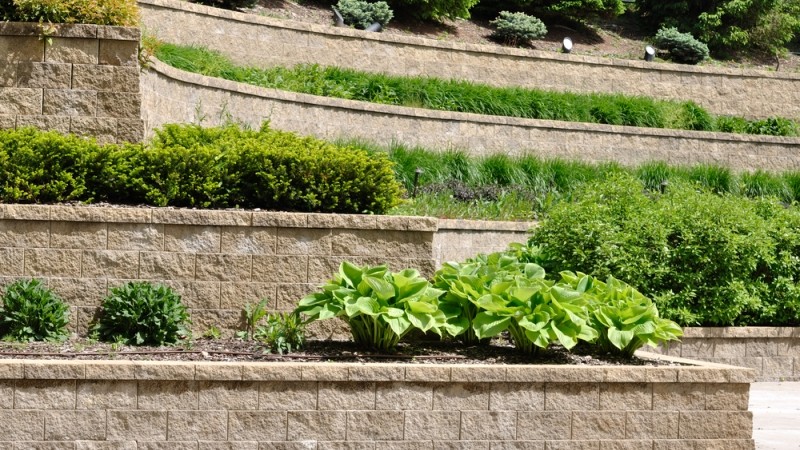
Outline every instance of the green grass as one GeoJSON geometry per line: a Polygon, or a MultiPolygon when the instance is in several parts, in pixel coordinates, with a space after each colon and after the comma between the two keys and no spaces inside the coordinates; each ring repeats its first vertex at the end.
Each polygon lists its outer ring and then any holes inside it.
{"type": "MultiPolygon", "coordinates": [[[[509,87],[501,88],[463,81],[418,77],[399,77],[361,72],[335,67],[322,67],[315,65],[299,65],[293,68],[278,67],[266,69],[236,66],[227,58],[219,53],[202,48],[161,44],[156,46],[155,56],[165,63],[182,70],[259,86],[309,94],[378,103],[450,111],[514,117],[658,128],[665,128],[790,136],[798,135],[798,124],[788,119],[775,118],[753,121],[732,117],[715,117],[693,102],[673,102],[641,97],[605,94],[576,94],[509,87]]],[[[478,175],[470,173],[461,173],[466,179],[478,175]]]]}

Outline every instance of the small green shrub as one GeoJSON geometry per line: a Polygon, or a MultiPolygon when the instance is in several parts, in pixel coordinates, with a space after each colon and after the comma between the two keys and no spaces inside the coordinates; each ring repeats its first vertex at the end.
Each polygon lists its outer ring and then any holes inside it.
{"type": "Polygon", "coordinates": [[[531,40],[543,38],[547,33],[547,29],[544,23],[539,19],[521,12],[517,12],[501,11],[498,17],[489,23],[495,26],[493,36],[509,45],[515,46],[521,44],[529,44],[531,40]]]}
{"type": "Polygon", "coordinates": [[[345,24],[354,26],[360,29],[365,29],[373,23],[378,23],[383,27],[392,19],[393,13],[388,4],[384,1],[370,2],[363,0],[339,0],[336,6],[342,15],[345,24]]]}
{"type": "Polygon", "coordinates": [[[154,285],[148,282],[129,282],[122,286],[112,288],[109,295],[103,301],[99,318],[91,329],[101,340],[136,345],[159,345],[172,344],[188,336],[187,326],[189,322],[187,308],[181,303],[181,297],[170,288],[162,285],[154,285]]]}
{"type": "Polygon", "coordinates": [[[660,49],[668,51],[671,59],[677,62],[687,64],[696,64],[708,58],[709,52],[707,45],[694,38],[691,34],[679,32],[677,28],[661,28],[654,37],[654,44],[660,49]]]}
{"type": "Polygon", "coordinates": [[[268,299],[264,298],[255,304],[247,303],[244,307],[242,313],[245,329],[237,333],[237,337],[248,340],[249,339],[253,339],[258,328],[258,324],[268,315],[267,309],[268,299]]]}
{"type": "Polygon", "coordinates": [[[53,291],[43,285],[41,281],[33,279],[16,281],[6,287],[0,308],[0,337],[16,341],[33,341],[60,340],[67,336],[66,328],[68,321],[69,308],[53,291]]]}
{"type": "Polygon", "coordinates": [[[771,117],[766,119],[753,121],[749,122],[746,128],[746,133],[763,135],[784,136],[798,136],[798,124],[790,119],[774,117],[771,117]]]}
{"type": "Polygon", "coordinates": [[[138,7],[136,0],[12,0],[6,0],[0,9],[7,20],[26,22],[77,23],[103,25],[136,26],[139,21],[138,7]]]}
{"type": "Polygon", "coordinates": [[[216,7],[231,10],[235,10],[243,8],[251,8],[257,4],[259,0],[191,0],[195,3],[216,7]]]}
{"type": "Polygon", "coordinates": [[[305,325],[298,315],[289,313],[274,313],[268,314],[265,318],[265,325],[257,327],[254,337],[257,341],[261,342],[267,352],[282,354],[289,353],[302,349],[305,343],[305,325]]]}
{"type": "Polygon", "coordinates": [[[678,122],[678,128],[681,129],[699,131],[712,131],[714,128],[714,119],[710,113],[695,103],[690,101],[688,101],[681,104],[680,115],[678,122]]]}

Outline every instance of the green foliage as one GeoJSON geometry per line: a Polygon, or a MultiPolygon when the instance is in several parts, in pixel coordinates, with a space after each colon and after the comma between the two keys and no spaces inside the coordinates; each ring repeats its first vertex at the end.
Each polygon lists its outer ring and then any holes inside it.
{"type": "Polygon", "coordinates": [[[620,0],[494,0],[481,2],[476,9],[476,13],[479,12],[487,17],[493,17],[502,10],[521,11],[540,17],[555,18],[560,22],[564,22],[564,18],[575,21],[582,21],[589,18],[606,17],[613,17],[624,13],[624,3],[620,0]]]}
{"type": "Polygon", "coordinates": [[[363,346],[380,350],[392,350],[407,333],[414,329],[424,332],[430,331],[440,336],[445,325],[445,316],[439,308],[438,299],[443,292],[434,288],[416,270],[408,269],[398,272],[390,272],[386,266],[360,267],[344,261],[340,266],[338,274],[317,292],[303,298],[294,312],[308,316],[307,322],[338,317],[342,317],[349,325],[355,342],[363,346]]]}
{"type": "Polygon", "coordinates": [[[305,343],[305,325],[302,321],[299,315],[283,313],[266,314],[265,321],[265,325],[257,327],[254,338],[263,344],[266,351],[281,354],[290,353],[297,350],[302,349],[305,343]]]}
{"type": "Polygon", "coordinates": [[[669,28],[661,28],[654,37],[654,43],[659,49],[668,51],[671,59],[678,63],[691,64],[697,64],[708,58],[709,54],[709,50],[707,45],[694,38],[690,33],[682,33],[676,28],[673,27],[669,28]]]}
{"type": "Polygon", "coordinates": [[[547,34],[547,29],[544,23],[539,19],[521,12],[517,12],[501,11],[496,19],[490,22],[495,28],[492,35],[510,45],[515,46],[519,44],[529,44],[531,40],[539,39],[547,34]]]}
{"type": "Polygon", "coordinates": [[[67,334],[66,330],[69,308],[52,290],[44,286],[40,280],[33,279],[15,281],[6,287],[0,308],[0,337],[5,340],[24,341],[42,341],[59,340],[65,338],[67,334]]]}
{"type": "Polygon", "coordinates": [[[766,119],[753,121],[747,124],[746,132],[750,134],[754,134],[780,136],[798,136],[800,130],[797,123],[788,119],[775,117],[771,117],[766,119]]]}
{"type": "Polygon", "coordinates": [[[134,345],[157,345],[173,344],[189,335],[186,326],[189,321],[187,310],[181,301],[181,297],[170,288],[162,285],[154,285],[148,282],[129,282],[122,286],[111,288],[110,293],[103,301],[99,318],[92,327],[92,332],[102,340],[112,342],[121,342],[134,345]]]}
{"type": "Polygon", "coordinates": [[[139,23],[138,7],[135,0],[5,0],[0,3],[0,19],[5,20],[24,22],[74,23],[104,25],[135,26],[139,23]]]}
{"type": "Polygon", "coordinates": [[[259,0],[190,0],[196,3],[216,7],[231,10],[235,10],[243,8],[251,8],[257,4],[259,0]]]}
{"type": "Polygon", "coordinates": [[[412,14],[421,19],[428,20],[456,19],[461,18],[466,19],[470,17],[470,9],[477,4],[479,0],[390,0],[389,3],[395,11],[407,11],[412,14]]]}
{"type": "Polygon", "coordinates": [[[243,339],[251,339],[255,336],[258,325],[261,320],[268,315],[267,309],[268,299],[263,298],[256,304],[247,303],[244,307],[242,312],[243,320],[244,318],[245,329],[236,334],[243,339]]]}
{"type": "Polygon", "coordinates": [[[365,29],[373,23],[378,23],[383,27],[393,18],[393,13],[386,2],[382,1],[370,2],[363,0],[339,0],[336,7],[340,12],[344,20],[345,24],[354,26],[360,29],[365,29]]]}
{"type": "Polygon", "coordinates": [[[555,205],[546,219],[533,232],[529,244],[539,246],[544,256],[544,267],[555,271],[574,270],[605,278],[611,275],[632,284],[655,300],[663,316],[684,325],[723,326],[728,325],[795,325],[800,323],[800,291],[795,280],[800,279],[800,263],[795,256],[800,248],[800,213],[794,208],[786,208],[770,198],[753,200],[731,196],[722,196],[698,189],[697,185],[672,181],[663,194],[644,190],[641,182],[628,175],[619,174],[575,193],[572,202],[555,205]]]}
{"type": "Polygon", "coordinates": [[[351,147],[340,147],[316,139],[299,137],[291,133],[272,130],[265,125],[259,130],[244,130],[232,125],[215,128],[203,128],[193,125],[168,125],[156,132],[156,138],[148,145],[97,145],[94,141],[31,129],[0,130],[0,200],[7,202],[46,203],[73,201],[95,202],[106,201],[118,203],[209,208],[240,207],[300,211],[354,213],[381,213],[398,203],[401,192],[387,157],[351,147]]]}

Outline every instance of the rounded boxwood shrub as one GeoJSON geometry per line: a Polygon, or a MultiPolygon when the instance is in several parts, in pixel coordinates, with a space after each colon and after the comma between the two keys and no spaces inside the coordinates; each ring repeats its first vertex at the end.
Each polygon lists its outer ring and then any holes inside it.
{"type": "Polygon", "coordinates": [[[660,49],[668,51],[671,59],[678,63],[691,64],[697,64],[709,57],[709,50],[707,45],[696,39],[689,33],[680,33],[677,28],[672,27],[670,28],[663,28],[658,31],[654,38],[654,44],[660,49]]]}
{"type": "Polygon", "coordinates": [[[50,289],[44,286],[40,280],[32,279],[30,280],[18,280],[6,287],[0,308],[0,338],[18,341],[39,341],[63,339],[67,335],[66,328],[68,321],[68,306],[50,289]]]}
{"type": "Polygon", "coordinates": [[[344,20],[345,24],[354,26],[360,29],[365,29],[374,23],[378,23],[383,27],[393,18],[393,12],[385,1],[369,2],[362,0],[339,0],[336,7],[340,12],[344,20]]]}
{"type": "Polygon", "coordinates": [[[122,286],[112,288],[109,296],[104,299],[99,317],[92,327],[92,333],[102,340],[137,345],[161,345],[174,343],[189,335],[186,326],[189,322],[187,308],[181,303],[181,297],[170,288],[163,285],[154,285],[148,282],[130,282],[122,286]]]}
{"type": "Polygon", "coordinates": [[[531,40],[539,39],[547,34],[547,29],[544,23],[539,19],[521,12],[517,12],[501,11],[498,17],[489,23],[496,27],[493,33],[495,38],[513,46],[520,44],[529,44],[531,40]]]}

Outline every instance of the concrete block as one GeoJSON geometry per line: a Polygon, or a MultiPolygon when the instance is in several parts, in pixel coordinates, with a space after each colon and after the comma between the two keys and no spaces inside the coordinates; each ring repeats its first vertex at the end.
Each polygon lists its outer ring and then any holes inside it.
{"type": "Polygon", "coordinates": [[[3,36],[0,40],[0,55],[4,55],[2,61],[3,65],[22,64],[30,62],[40,62],[44,61],[45,41],[39,39],[38,35],[30,36],[3,36]]]}
{"type": "Polygon", "coordinates": [[[219,227],[213,226],[195,226],[165,225],[164,230],[164,241],[165,249],[169,252],[213,253],[218,253],[220,250],[220,231],[219,227]]]}
{"type": "Polygon", "coordinates": [[[25,248],[25,275],[30,276],[48,276],[71,277],[79,277],[81,274],[81,256],[82,252],[79,250],[63,250],[59,249],[25,248]]]}
{"type": "Polygon", "coordinates": [[[701,410],[705,409],[705,384],[677,384],[657,383],[653,385],[653,410],[667,410],[671,411],[686,410],[701,410]]]}
{"type": "MultiPolygon", "coordinates": [[[[228,440],[248,440],[271,441],[281,441],[286,440],[287,430],[287,413],[283,411],[229,411],[228,440]]],[[[289,431],[291,434],[291,419],[289,419],[289,431]]],[[[344,423],[342,423],[342,432],[344,432],[344,423]]]]}
{"type": "Polygon", "coordinates": [[[516,439],[521,440],[568,440],[572,438],[571,423],[571,413],[567,411],[526,411],[518,413],[518,417],[516,439]]]}
{"type": "MultiPolygon", "coordinates": [[[[242,371],[242,380],[272,381],[301,381],[303,376],[302,370],[306,368],[300,364],[286,363],[274,363],[260,364],[256,363],[243,366],[242,371]]],[[[345,381],[347,378],[347,370],[343,371],[345,381]]],[[[317,381],[317,379],[312,377],[310,381],[317,381]]]]}
{"type": "Polygon", "coordinates": [[[86,361],[85,365],[86,379],[95,380],[136,380],[136,365],[132,364],[128,361],[105,361],[99,360],[97,361],[86,361]]]}
{"type": "MultiPolygon", "coordinates": [[[[0,223],[0,246],[5,247],[44,248],[49,247],[49,223],[45,222],[23,220],[2,220],[0,223]]],[[[10,212],[7,206],[5,213],[7,219],[10,212]]]]}
{"type": "Polygon", "coordinates": [[[0,90],[0,114],[5,115],[37,115],[42,114],[42,103],[43,93],[42,89],[6,87],[2,87],[0,90]]]}
{"type": "MultiPolygon", "coordinates": [[[[354,258],[344,257],[343,256],[331,257],[308,256],[308,282],[316,284],[324,284],[336,274],[342,262],[347,261],[360,265],[365,265],[365,263],[354,258]]],[[[369,263],[371,265],[385,264],[385,260],[375,264],[369,263]]]]}
{"type": "Polygon", "coordinates": [[[108,26],[98,26],[97,33],[97,38],[103,40],[121,40],[138,42],[141,38],[141,32],[139,27],[108,26]]]}
{"type": "Polygon", "coordinates": [[[458,440],[460,436],[460,412],[456,411],[406,411],[404,421],[404,440],[430,440],[434,439],[449,440],[458,440]]]}
{"type": "Polygon", "coordinates": [[[288,311],[293,310],[301,299],[307,295],[316,291],[319,289],[319,284],[278,284],[276,287],[276,302],[273,303],[275,310],[288,311]]]}
{"type": "Polygon", "coordinates": [[[544,410],[544,384],[540,383],[493,383],[491,389],[489,410],[512,410],[516,411],[539,410],[544,410]]]}
{"type": "Polygon", "coordinates": [[[93,222],[104,223],[111,226],[118,225],[130,225],[150,222],[151,214],[151,209],[141,208],[97,207],[99,206],[83,207],[76,207],[77,205],[62,206],[56,205],[52,205],[47,208],[50,210],[50,219],[54,221],[81,222],[93,222]]]}
{"type": "Polygon", "coordinates": [[[487,440],[491,441],[514,440],[517,426],[517,411],[463,411],[461,421],[460,440],[487,440]]]}
{"type": "Polygon", "coordinates": [[[69,116],[17,116],[16,126],[19,128],[26,127],[33,127],[42,130],[47,130],[56,131],[65,134],[69,132],[71,120],[69,116]]]}
{"type": "Polygon", "coordinates": [[[103,65],[133,67],[138,69],[139,62],[138,57],[138,43],[134,41],[102,40],[99,42],[98,57],[99,63],[103,65]]]}
{"type": "Polygon", "coordinates": [[[308,228],[325,229],[356,229],[360,230],[369,229],[376,229],[377,225],[377,216],[372,215],[352,214],[319,214],[311,213],[307,215],[307,224],[308,228]]]}
{"type": "Polygon", "coordinates": [[[74,64],[72,71],[72,89],[92,91],[111,91],[119,93],[128,92],[139,93],[139,69],[135,66],[127,67],[106,65],[84,64],[74,64]]]}
{"type": "MultiPolygon", "coordinates": [[[[220,307],[220,283],[211,281],[185,281],[169,280],[161,283],[169,286],[181,296],[182,303],[191,309],[193,314],[199,310],[218,310],[220,307]]],[[[242,311],[236,311],[237,316],[242,311]]],[[[216,326],[223,325],[221,323],[216,326]]]]}
{"type": "Polygon", "coordinates": [[[254,255],[253,259],[252,280],[258,282],[279,283],[307,283],[308,256],[268,256],[254,255]]]}
{"type": "Polygon", "coordinates": [[[332,239],[331,230],[327,229],[297,228],[277,228],[276,234],[277,244],[276,254],[281,255],[312,255],[331,256],[332,239]]]}
{"type": "Polygon", "coordinates": [[[288,414],[288,427],[287,440],[292,441],[317,440],[318,441],[330,441],[345,440],[346,436],[347,411],[290,411],[288,414]]]}
{"type": "Polygon", "coordinates": [[[502,366],[480,367],[482,366],[454,366],[451,370],[451,380],[455,382],[488,383],[501,383],[506,381],[506,368],[502,366]]]}
{"type": "Polygon", "coordinates": [[[710,410],[742,410],[746,411],[748,409],[750,384],[710,384],[706,386],[706,402],[705,409],[710,410]]]}
{"type": "Polygon", "coordinates": [[[129,142],[130,143],[138,143],[144,141],[145,130],[144,121],[140,119],[130,119],[120,118],[115,122],[117,123],[116,140],[117,143],[129,142]]]}
{"type": "Polygon", "coordinates": [[[332,236],[331,256],[377,256],[390,257],[400,255],[407,258],[429,258],[432,253],[432,233],[419,233],[384,230],[333,230],[332,236]]]}
{"type": "Polygon", "coordinates": [[[679,415],[678,411],[628,411],[626,415],[626,421],[625,428],[626,432],[625,439],[675,439],[678,437],[679,415]]]}
{"type": "Polygon", "coordinates": [[[44,438],[44,413],[40,411],[15,409],[13,410],[0,410],[0,436],[3,436],[2,440],[15,441],[29,441],[40,440],[44,438]]]}
{"type": "Polygon", "coordinates": [[[317,409],[322,410],[371,410],[375,409],[376,389],[375,383],[367,382],[349,383],[331,382],[324,382],[320,381],[318,389],[318,400],[317,409]]]}
{"type": "Polygon", "coordinates": [[[51,237],[50,246],[54,248],[81,249],[105,249],[107,245],[107,241],[106,224],[102,223],[78,222],[65,222],[55,221],[51,223],[51,237]]]}
{"type": "Polygon", "coordinates": [[[248,255],[208,254],[198,254],[196,260],[196,279],[199,280],[235,281],[239,282],[244,281],[250,281],[252,265],[252,256],[248,255]]]}
{"type": "Polygon", "coordinates": [[[45,411],[45,439],[49,441],[99,440],[104,440],[106,433],[106,411],[80,410],[75,410],[73,411],[45,411]]]}
{"type": "Polygon", "coordinates": [[[195,375],[195,367],[193,363],[187,362],[157,361],[133,361],[135,378],[138,380],[193,380],[195,375]]]}
{"type": "Polygon", "coordinates": [[[141,95],[137,92],[111,92],[101,91],[97,93],[97,116],[104,117],[138,119],[141,115],[141,95]]]}
{"type": "Polygon", "coordinates": [[[205,210],[183,209],[157,209],[153,211],[153,223],[157,223],[186,226],[194,225],[202,227],[234,226],[239,227],[247,227],[251,225],[252,217],[252,213],[248,211],[226,211],[205,210]]]}
{"type": "Polygon", "coordinates": [[[228,415],[226,411],[170,411],[168,415],[168,434],[167,438],[171,441],[190,441],[219,439],[227,434],[227,427],[228,415]]]}
{"type": "Polygon", "coordinates": [[[98,64],[99,41],[95,39],[67,38],[54,37],[51,44],[45,46],[44,59],[47,62],[63,63],[82,64],[98,64]]]}
{"type": "Polygon", "coordinates": [[[13,409],[14,391],[14,380],[4,380],[0,382],[0,409],[13,409]]]}
{"type": "Polygon", "coordinates": [[[22,88],[65,89],[71,89],[71,78],[72,66],[69,64],[57,63],[27,62],[16,65],[16,77],[15,86],[22,88]]]}
{"type": "Polygon", "coordinates": [[[140,252],[139,277],[143,279],[194,280],[195,268],[195,255],[190,253],[158,252],[140,252]]]}
{"type": "Polygon", "coordinates": [[[136,279],[139,274],[138,268],[139,264],[139,252],[135,251],[99,250],[83,251],[82,264],[82,273],[84,277],[120,278],[121,279],[136,279]]]}
{"type": "Polygon", "coordinates": [[[196,410],[198,406],[198,394],[197,383],[192,381],[140,381],[138,385],[138,409],[155,410],[196,410]]]}
{"type": "Polygon", "coordinates": [[[17,248],[0,248],[0,275],[9,276],[22,276],[24,271],[24,261],[23,257],[24,253],[23,249],[17,248]]]}
{"type": "Polygon", "coordinates": [[[778,346],[776,340],[766,339],[748,339],[746,343],[746,357],[769,357],[778,356],[778,346]]]}
{"type": "Polygon", "coordinates": [[[599,385],[594,383],[547,383],[545,386],[545,410],[574,410],[583,411],[587,410],[591,411],[599,409],[599,385]]]}
{"type": "Polygon", "coordinates": [[[766,379],[779,380],[782,378],[791,377],[793,374],[793,363],[796,358],[790,356],[786,357],[779,357],[765,357],[763,361],[763,367],[761,376],[766,379]]]}
{"type": "Polygon", "coordinates": [[[275,255],[277,232],[276,228],[268,227],[221,227],[221,252],[228,254],[250,254],[275,255]]]}
{"type": "MultiPolygon", "coordinates": [[[[317,382],[289,381],[285,382],[279,382],[259,383],[259,391],[256,397],[258,401],[258,409],[265,410],[304,410],[325,409],[322,404],[318,409],[318,391],[317,382]]],[[[349,409],[344,406],[335,409],[349,409]]]]}
{"type": "Polygon", "coordinates": [[[625,439],[625,434],[626,416],[624,412],[620,411],[574,411],[572,419],[572,440],[586,440],[599,439],[606,440],[625,439]]]}
{"type": "Polygon", "coordinates": [[[33,409],[54,410],[75,409],[76,403],[76,380],[17,380],[14,396],[14,405],[15,409],[33,409]]]}
{"type": "Polygon", "coordinates": [[[88,90],[56,89],[44,89],[42,111],[43,115],[62,116],[95,116],[97,109],[97,92],[88,90]]]}
{"type": "Polygon", "coordinates": [[[67,303],[74,306],[95,307],[99,307],[107,294],[107,280],[103,278],[94,279],[88,278],[50,278],[48,281],[48,287],[54,291],[67,303]]]}
{"type": "Polygon", "coordinates": [[[199,384],[199,393],[198,408],[201,410],[254,410],[258,408],[258,391],[259,385],[255,382],[231,381],[210,381],[199,384]]]}
{"type": "Polygon", "coordinates": [[[621,410],[625,411],[636,410],[648,410],[652,409],[652,385],[644,383],[611,383],[600,385],[600,408],[606,410],[621,410]]]}
{"type": "Polygon", "coordinates": [[[752,439],[752,413],[748,411],[731,412],[727,411],[680,411],[679,439],[752,439]]]}
{"type": "MultiPolygon", "coordinates": [[[[230,363],[214,362],[199,362],[195,364],[195,380],[222,381],[238,381],[242,379],[242,365],[235,362],[230,363]]],[[[204,388],[201,388],[201,393],[204,388]]]]}
{"type": "Polygon", "coordinates": [[[121,411],[107,411],[107,439],[114,440],[157,441],[165,441],[167,438],[168,411],[119,410],[121,411]]]}
{"type": "Polygon", "coordinates": [[[77,135],[94,137],[100,143],[112,143],[116,141],[117,120],[112,118],[96,117],[80,117],[72,116],[70,124],[70,132],[77,135]]]}
{"type": "Polygon", "coordinates": [[[446,366],[418,366],[410,365],[406,367],[405,381],[410,382],[428,382],[432,383],[439,382],[449,382],[451,368],[446,366]]]}
{"type": "Polygon", "coordinates": [[[371,364],[367,365],[351,366],[348,368],[350,381],[377,381],[382,382],[399,381],[403,381],[405,376],[404,368],[391,364],[371,364]]]}
{"type": "Polygon", "coordinates": [[[480,383],[472,383],[470,384],[444,384],[435,386],[433,396],[433,410],[488,410],[491,385],[480,383]]]}
{"type": "Polygon", "coordinates": [[[65,38],[83,38],[96,39],[98,26],[93,24],[80,24],[76,23],[74,24],[60,23],[52,25],[53,31],[50,35],[65,38]]]}
{"type": "Polygon", "coordinates": [[[381,410],[431,410],[433,406],[433,385],[425,383],[390,382],[388,383],[378,383],[376,387],[376,409],[381,410]]]}
{"type": "Polygon", "coordinates": [[[110,381],[86,380],[77,382],[77,387],[76,408],[80,410],[85,409],[93,410],[136,409],[137,401],[137,383],[134,381],[117,381],[119,380],[110,381]]]}
{"type": "Polygon", "coordinates": [[[16,116],[10,115],[0,115],[0,130],[4,130],[13,129],[16,127],[16,116]]]}
{"type": "Polygon", "coordinates": [[[108,250],[134,250],[157,251],[164,250],[164,225],[154,224],[146,224],[108,223],[108,250]]]}
{"type": "Polygon", "coordinates": [[[307,214],[301,213],[279,212],[254,212],[252,224],[255,227],[276,227],[299,228],[303,228],[307,227],[307,214]]]}
{"type": "Polygon", "coordinates": [[[404,413],[401,411],[347,411],[347,440],[352,441],[402,440],[404,435],[404,413]]]}
{"type": "Polygon", "coordinates": [[[268,309],[278,309],[278,305],[276,299],[276,285],[271,283],[233,282],[223,282],[220,287],[221,291],[220,296],[220,308],[224,309],[241,310],[248,304],[255,304],[265,298],[269,300],[268,305],[268,309]]]}

